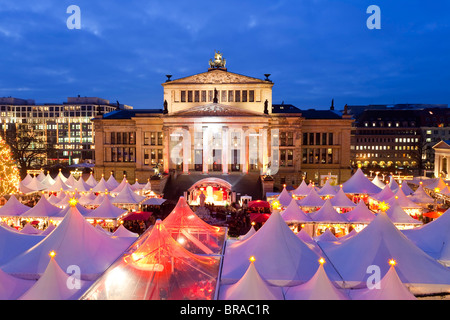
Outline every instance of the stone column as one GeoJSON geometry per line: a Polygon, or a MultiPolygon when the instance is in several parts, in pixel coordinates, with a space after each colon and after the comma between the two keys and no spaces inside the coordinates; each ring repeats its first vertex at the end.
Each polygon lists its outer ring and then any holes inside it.
{"type": "Polygon", "coordinates": [[[163,157],[164,173],[168,174],[169,173],[170,155],[170,135],[169,128],[164,126],[162,130],[163,130],[164,147],[163,150],[163,157]]]}
{"type": "Polygon", "coordinates": [[[229,129],[227,126],[223,126],[222,129],[222,173],[224,174],[228,174],[228,164],[230,148],[229,139],[229,129]]]}
{"type": "Polygon", "coordinates": [[[249,142],[248,127],[243,127],[243,135],[241,141],[241,143],[243,143],[241,158],[242,166],[242,173],[246,174],[248,173],[249,165],[249,142]]]}
{"type": "Polygon", "coordinates": [[[186,125],[182,128],[183,130],[183,174],[188,174],[189,172],[189,167],[191,156],[191,138],[190,134],[189,129],[186,125]]]}
{"type": "Polygon", "coordinates": [[[209,141],[210,135],[209,128],[206,126],[203,127],[203,170],[203,174],[208,174],[209,170],[209,141]]]}

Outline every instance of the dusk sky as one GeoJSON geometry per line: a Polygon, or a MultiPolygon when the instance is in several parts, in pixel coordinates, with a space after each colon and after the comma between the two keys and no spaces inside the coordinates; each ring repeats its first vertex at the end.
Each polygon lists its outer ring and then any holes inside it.
{"type": "Polygon", "coordinates": [[[71,96],[95,96],[141,108],[162,108],[163,91],[162,84],[170,73],[174,79],[207,71],[209,59],[213,58],[215,49],[221,51],[227,61],[228,71],[259,78],[269,73],[274,84],[273,103],[292,103],[301,109],[328,108],[333,97],[337,108],[342,108],[346,104],[435,103],[450,104],[450,1],[409,1],[321,0],[301,1],[297,0],[221,1],[112,1],[2,0],[0,7],[0,95],[36,100],[36,103],[61,103],[71,96]],[[68,5],[78,5],[81,10],[81,29],[68,30],[66,23],[70,15],[66,12],[68,5]],[[381,29],[368,29],[365,22],[370,16],[366,11],[371,4],[381,8],[381,29]]]}

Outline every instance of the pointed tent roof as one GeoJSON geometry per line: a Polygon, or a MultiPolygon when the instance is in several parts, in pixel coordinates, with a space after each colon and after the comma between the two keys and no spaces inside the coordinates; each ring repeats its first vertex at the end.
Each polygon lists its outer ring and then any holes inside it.
{"type": "Polygon", "coordinates": [[[23,182],[20,182],[19,185],[20,192],[27,194],[43,190],[47,188],[45,185],[36,178],[32,178],[34,179],[29,183],[25,185],[23,182]]]}
{"type": "Polygon", "coordinates": [[[36,179],[41,182],[41,181],[45,179],[46,175],[44,171],[42,169],[40,170],[41,172],[36,176],[35,177],[36,179]]]}
{"type": "Polygon", "coordinates": [[[322,207],[318,210],[314,212],[310,213],[310,215],[311,219],[315,222],[326,223],[348,223],[348,221],[343,214],[339,214],[336,210],[331,203],[330,199],[327,199],[322,207]]]}
{"type": "Polygon", "coordinates": [[[373,180],[372,179],[372,183],[373,183],[377,186],[382,189],[386,186],[383,181],[380,180],[377,174],[373,180]]]}
{"type": "Polygon", "coordinates": [[[397,199],[396,201],[392,202],[390,208],[385,212],[394,224],[421,224],[423,223],[413,218],[407,213],[403,210],[397,199]]]}
{"type": "Polygon", "coordinates": [[[46,236],[52,232],[56,227],[53,223],[50,223],[48,227],[40,233],[40,235],[45,236],[46,236]]]}
{"type": "Polygon", "coordinates": [[[25,234],[35,235],[39,235],[41,232],[41,230],[39,230],[32,226],[31,224],[27,223],[20,231],[20,233],[25,234]]]}
{"type": "Polygon", "coordinates": [[[324,186],[318,191],[317,192],[319,196],[335,196],[337,192],[335,188],[331,185],[330,180],[327,180],[324,186]]]}
{"type": "Polygon", "coordinates": [[[108,192],[110,190],[109,187],[108,183],[105,180],[103,176],[98,183],[92,189],[93,192],[104,193],[104,192],[108,192]]]}
{"type": "Polygon", "coordinates": [[[417,228],[402,231],[405,236],[409,239],[417,246],[433,258],[450,267],[450,208],[438,218],[429,223],[417,228]]]}
{"type": "Polygon", "coordinates": [[[127,212],[127,210],[124,210],[119,208],[114,205],[113,204],[109,197],[103,197],[103,201],[102,202],[96,209],[92,210],[85,215],[86,218],[93,218],[112,219],[116,219],[118,218],[127,212]]]}
{"type": "Polygon", "coordinates": [[[234,284],[221,286],[219,300],[284,300],[283,292],[281,287],[272,286],[265,281],[258,272],[254,262],[251,262],[247,270],[240,280],[234,284]]]}
{"type": "Polygon", "coordinates": [[[131,185],[132,190],[136,191],[139,190],[143,189],[143,187],[147,184],[140,184],[138,181],[138,179],[136,179],[135,183],[131,185]]]}
{"type": "Polygon", "coordinates": [[[342,188],[339,189],[334,197],[330,199],[330,201],[333,206],[333,207],[342,208],[351,208],[356,207],[356,204],[348,198],[348,197],[344,192],[342,188]]]}
{"type": "Polygon", "coordinates": [[[296,202],[302,207],[322,207],[325,202],[317,193],[314,188],[312,189],[310,189],[310,193],[304,198],[296,202]]]}
{"type": "Polygon", "coordinates": [[[379,193],[372,195],[371,194],[371,198],[381,202],[382,201],[386,201],[396,195],[395,194],[392,190],[391,190],[389,185],[386,185],[379,193]]]}
{"type": "Polygon", "coordinates": [[[328,277],[322,264],[320,264],[316,272],[311,279],[306,282],[306,283],[295,286],[290,287],[285,289],[285,299],[288,300],[349,300],[349,297],[345,293],[345,291],[337,287],[332,283],[328,277]]]}
{"type": "Polygon", "coordinates": [[[292,198],[291,194],[287,191],[286,187],[283,187],[283,189],[279,196],[278,195],[277,199],[283,207],[284,207],[288,206],[292,199],[292,198]]]}
{"type": "Polygon", "coordinates": [[[141,202],[147,198],[145,196],[141,196],[137,194],[133,191],[128,183],[127,183],[119,193],[112,199],[112,203],[117,204],[137,204],[141,202]]]}
{"type": "Polygon", "coordinates": [[[71,191],[86,192],[93,188],[91,186],[85,182],[81,177],[80,179],[75,181],[75,182],[71,187],[69,190],[71,191]]]}
{"type": "MultiPolygon", "coordinates": [[[[56,214],[51,216],[52,219],[57,219],[55,220],[63,219],[71,210],[71,206],[68,204],[56,214]]],[[[86,217],[89,213],[93,211],[94,210],[88,209],[86,208],[79,203],[77,202],[75,206],[82,216],[86,217]]]]}
{"type": "Polygon", "coordinates": [[[167,217],[162,222],[167,230],[171,233],[174,238],[178,239],[181,237],[191,245],[191,250],[196,253],[219,253],[222,251],[224,243],[226,239],[226,228],[213,226],[200,219],[192,210],[187,203],[184,197],[180,197],[175,207],[167,217]],[[198,239],[189,235],[187,230],[195,230],[195,233],[206,235],[209,240],[203,239],[198,239]]]}
{"type": "Polygon", "coordinates": [[[67,285],[71,279],[69,275],[64,272],[55,260],[52,257],[44,273],[29,290],[24,293],[18,300],[74,300],[78,299],[86,288],[91,283],[80,280],[80,288],[71,288],[67,285]]]}
{"type": "Polygon", "coordinates": [[[57,228],[36,245],[7,263],[3,266],[3,270],[8,273],[14,275],[19,275],[23,278],[36,279],[44,273],[50,259],[49,252],[55,250],[56,254],[55,259],[61,268],[65,270],[72,265],[79,265],[81,272],[81,278],[87,280],[91,280],[97,277],[130,246],[135,239],[110,237],[105,234],[101,234],[88,222],[85,219],[76,208],[71,206],[69,211],[57,228]]]}
{"type": "MultiPolygon", "coordinates": [[[[48,202],[49,202],[53,205],[57,206],[58,204],[64,197],[62,198],[61,199],[56,196],[53,193],[47,198],[48,202]]],[[[65,195],[65,193],[61,193],[59,194],[65,195]]]]}
{"type": "Polygon", "coordinates": [[[394,193],[397,192],[397,191],[400,187],[398,183],[396,181],[392,176],[390,176],[390,180],[388,184],[387,184],[394,193]]]}
{"type": "Polygon", "coordinates": [[[381,280],[379,284],[379,288],[372,289],[368,288],[362,289],[350,290],[349,294],[352,300],[416,300],[416,298],[401,281],[396,271],[394,266],[391,266],[389,270],[386,274],[381,280]]]}
{"type": "Polygon", "coordinates": [[[15,277],[8,274],[4,272],[0,268],[0,300],[15,300],[17,299],[34,285],[35,281],[31,280],[26,280],[15,277]]]}
{"type": "Polygon", "coordinates": [[[124,177],[121,182],[118,186],[112,189],[111,188],[111,193],[120,193],[123,189],[124,187],[128,185],[129,186],[131,185],[129,184],[127,179],[125,178],[127,177],[124,177]]]}
{"type": "Polygon", "coordinates": [[[400,187],[405,195],[408,196],[414,193],[415,192],[411,189],[406,181],[404,181],[401,185],[400,187]]]}
{"type": "Polygon", "coordinates": [[[139,234],[133,232],[127,229],[121,224],[117,229],[118,230],[114,231],[113,236],[122,237],[131,237],[138,238],[139,236],[139,234]]]}
{"type": "Polygon", "coordinates": [[[319,255],[302,240],[295,235],[278,212],[274,212],[263,226],[252,236],[245,240],[236,242],[229,246],[225,252],[221,277],[224,284],[229,284],[237,281],[242,278],[248,268],[249,262],[248,258],[253,255],[258,263],[258,270],[261,276],[267,281],[272,284],[281,285],[286,285],[304,282],[311,278],[316,271],[318,266],[319,255]],[[272,263],[277,260],[276,264],[272,263]],[[279,268],[280,264],[283,268],[279,268]]]}
{"type": "Polygon", "coordinates": [[[348,180],[343,184],[343,189],[345,193],[356,194],[375,194],[381,191],[381,189],[370,181],[364,174],[359,167],[355,174],[348,180]]]}
{"type": "Polygon", "coordinates": [[[434,198],[433,198],[426,193],[422,185],[419,185],[419,186],[416,190],[412,195],[408,196],[409,199],[416,203],[421,204],[427,204],[434,203],[434,198]]]}
{"type": "Polygon", "coordinates": [[[72,174],[71,172],[69,176],[65,182],[66,185],[70,187],[71,187],[75,186],[73,185],[79,180],[75,178],[72,174]]]}
{"type": "Polygon", "coordinates": [[[59,177],[62,181],[63,182],[65,183],[66,182],[68,178],[67,179],[61,171],[61,169],[59,169],[59,172],[56,178],[57,178],[59,177]]]}
{"type": "Polygon", "coordinates": [[[343,278],[347,282],[355,284],[365,284],[370,274],[367,273],[367,267],[371,265],[376,265],[380,267],[382,277],[388,272],[388,265],[386,262],[394,258],[398,263],[397,271],[402,282],[418,288],[416,289],[422,291],[437,290],[439,291],[450,286],[450,270],[445,267],[425,253],[404,236],[395,226],[385,213],[379,213],[371,223],[357,234],[338,245],[324,249],[326,255],[343,278]],[[427,269],[427,273],[422,271],[427,269]]]}
{"type": "Polygon", "coordinates": [[[252,225],[248,232],[246,234],[239,237],[239,240],[245,240],[250,237],[257,232],[256,231],[256,230],[253,225],[252,225]]]}
{"type": "Polygon", "coordinates": [[[443,190],[446,186],[446,184],[442,177],[441,177],[434,179],[435,180],[431,183],[426,185],[425,188],[435,190],[433,189],[439,188],[437,189],[443,190]]]}
{"type": "Polygon", "coordinates": [[[29,183],[33,180],[33,178],[28,172],[26,176],[22,181],[25,185],[29,183]]]}
{"type": "Polygon", "coordinates": [[[302,210],[300,208],[295,199],[291,198],[291,201],[284,211],[281,212],[281,215],[284,221],[294,223],[299,223],[312,222],[311,218],[302,210]]]}
{"type": "Polygon", "coordinates": [[[11,195],[9,199],[4,206],[0,207],[0,215],[1,217],[8,216],[18,216],[27,211],[31,208],[23,204],[17,199],[15,195],[11,195]]]}
{"type": "Polygon", "coordinates": [[[45,196],[42,196],[36,205],[20,215],[20,217],[49,217],[56,214],[60,212],[60,208],[50,203],[45,196]]]}
{"type": "Polygon", "coordinates": [[[47,188],[52,186],[55,182],[56,181],[52,178],[50,174],[47,174],[43,180],[40,182],[47,187],[47,188]]]}
{"type": "Polygon", "coordinates": [[[112,202],[113,197],[109,194],[106,194],[102,193],[97,196],[96,199],[89,203],[91,204],[88,205],[93,206],[99,206],[103,201],[105,197],[108,197],[112,202]]]}
{"type": "MultiPolygon", "coordinates": [[[[86,184],[90,186],[92,188],[96,186],[97,184],[97,182],[92,173],[93,172],[91,172],[88,179],[86,180],[86,184]]],[[[82,179],[81,177],[80,179],[82,179]]]]}
{"type": "Polygon", "coordinates": [[[60,175],[58,175],[55,180],[55,183],[45,189],[45,191],[50,192],[55,192],[66,191],[70,190],[70,187],[65,184],[60,175]]]}
{"type": "Polygon", "coordinates": [[[314,241],[318,242],[329,241],[337,241],[338,239],[330,230],[328,227],[321,235],[314,237],[314,241]]]}
{"type": "Polygon", "coordinates": [[[0,246],[0,266],[8,262],[14,258],[32,247],[42,240],[45,237],[40,235],[35,235],[23,234],[16,231],[11,228],[7,228],[0,225],[0,243],[5,244],[15,244],[13,245],[4,245],[0,246]]]}
{"type": "Polygon", "coordinates": [[[89,205],[94,201],[97,197],[94,192],[93,192],[90,191],[83,194],[82,195],[78,200],[79,203],[84,206],[89,205]]]}
{"type": "Polygon", "coordinates": [[[306,183],[304,179],[303,179],[301,183],[293,192],[294,195],[299,196],[307,196],[310,192],[311,190],[306,183]]]}
{"type": "Polygon", "coordinates": [[[175,300],[190,299],[194,300],[203,299],[213,299],[216,294],[216,285],[218,281],[221,257],[217,255],[197,255],[186,250],[179,242],[175,241],[159,219],[153,228],[147,230],[143,235],[144,241],[137,245],[135,244],[111,266],[81,298],[83,300],[95,299],[100,300],[158,300],[162,299],[175,300]],[[210,285],[202,290],[186,290],[186,288],[198,288],[205,282],[210,285]],[[160,290],[160,288],[167,288],[167,290],[160,290]],[[169,282],[172,286],[166,286],[169,282]]]}
{"type": "Polygon", "coordinates": [[[115,179],[113,175],[111,175],[107,181],[107,183],[108,187],[109,185],[108,190],[114,190],[118,185],[119,187],[119,184],[117,180],[115,179]]]}
{"type": "Polygon", "coordinates": [[[398,202],[399,205],[403,208],[421,208],[421,206],[413,201],[409,198],[403,193],[402,189],[399,188],[393,197],[389,198],[386,202],[391,206],[393,206],[394,202],[398,202]]]}
{"type": "Polygon", "coordinates": [[[345,213],[343,213],[347,220],[351,223],[356,223],[369,224],[375,218],[375,214],[370,211],[370,210],[364,202],[365,201],[360,201],[356,207],[352,210],[345,213]]]}

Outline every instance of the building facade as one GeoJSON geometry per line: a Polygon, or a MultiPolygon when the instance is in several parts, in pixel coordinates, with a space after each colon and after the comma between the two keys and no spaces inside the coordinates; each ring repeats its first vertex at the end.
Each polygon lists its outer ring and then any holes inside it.
{"type": "Polygon", "coordinates": [[[61,104],[46,103],[37,105],[34,100],[27,100],[8,97],[0,99],[0,131],[3,136],[19,134],[21,132],[32,132],[36,139],[35,148],[50,145],[55,149],[52,155],[44,160],[42,164],[64,163],[69,165],[84,162],[90,162],[94,160],[94,146],[93,142],[94,130],[91,119],[99,114],[104,114],[119,109],[129,109],[129,106],[110,104],[109,100],[93,97],[69,97],[67,101],[61,104]]]}
{"type": "MultiPolygon", "coordinates": [[[[177,179],[175,187],[184,192],[200,181],[205,185],[205,179],[214,178],[211,182],[221,188],[227,185],[222,181],[229,181],[232,189],[239,190],[238,181],[243,176],[272,181],[274,188],[279,190],[284,184],[296,186],[304,179],[319,183],[327,176],[334,176],[337,184],[350,178],[350,147],[351,117],[328,110],[319,111],[311,110],[304,112],[294,106],[272,103],[272,89],[274,84],[266,74],[264,80],[229,72],[225,67],[215,65],[202,73],[174,80],[169,76],[163,85],[164,109],[128,110],[118,110],[93,119],[95,134],[95,175],[98,180],[102,175],[106,178],[113,172],[117,180],[126,176],[128,180],[146,182],[157,173],[177,179]]],[[[152,185],[159,179],[152,179],[152,185]]]]}

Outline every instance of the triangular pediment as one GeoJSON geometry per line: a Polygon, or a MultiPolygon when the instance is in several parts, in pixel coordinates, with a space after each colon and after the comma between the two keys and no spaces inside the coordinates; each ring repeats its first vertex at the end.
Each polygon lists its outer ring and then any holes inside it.
{"type": "Polygon", "coordinates": [[[170,116],[186,116],[190,117],[193,116],[197,117],[202,116],[241,116],[239,117],[246,116],[268,116],[263,113],[258,112],[254,111],[245,110],[241,108],[216,103],[206,104],[208,105],[199,106],[183,110],[170,114],[170,116]]]}
{"type": "Polygon", "coordinates": [[[253,83],[268,84],[266,83],[273,84],[270,82],[266,81],[256,78],[246,76],[234,73],[221,69],[213,69],[206,72],[202,73],[178,79],[167,82],[162,85],[181,84],[190,84],[194,83],[203,84],[243,84],[247,83],[249,84],[253,83]]]}
{"type": "Polygon", "coordinates": [[[443,140],[437,143],[437,144],[433,146],[433,149],[449,149],[450,151],[450,140],[444,141],[443,140]]]}

